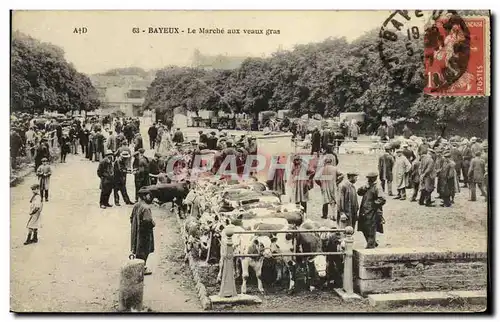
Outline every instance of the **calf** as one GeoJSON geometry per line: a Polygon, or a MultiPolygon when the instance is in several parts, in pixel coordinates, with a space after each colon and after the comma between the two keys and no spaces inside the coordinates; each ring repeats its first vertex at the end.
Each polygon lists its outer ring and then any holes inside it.
{"type": "MultiPolygon", "coordinates": [[[[162,184],[153,186],[150,190],[152,194],[153,198],[157,199],[160,205],[168,202],[172,202],[172,206],[176,203],[178,210],[179,217],[180,216],[185,212],[185,208],[183,206],[183,201],[187,196],[189,192],[189,182],[185,181],[186,182],[174,183],[162,184]]],[[[152,186],[141,188],[142,189],[146,188],[147,189],[152,186]]]]}

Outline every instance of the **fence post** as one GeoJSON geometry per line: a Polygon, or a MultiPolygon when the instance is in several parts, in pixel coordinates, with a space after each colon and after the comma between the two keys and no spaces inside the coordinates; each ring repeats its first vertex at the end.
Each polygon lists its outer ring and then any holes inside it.
{"type": "Polygon", "coordinates": [[[361,297],[354,293],[353,280],[353,244],[354,240],[353,237],[354,231],[353,227],[349,226],[345,228],[345,254],[344,261],[343,284],[343,289],[336,289],[337,294],[341,296],[345,300],[356,299],[360,299],[361,297]]]}
{"type": "Polygon", "coordinates": [[[233,229],[230,227],[226,227],[226,235],[227,239],[226,244],[226,249],[223,266],[222,275],[221,286],[219,294],[220,297],[232,297],[237,295],[236,286],[234,278],[234,260],[233,256],[234,254],[232,237],[234,233],[233,229]]]}
{"type": "Polygon", "coordinates": [[[234,275],[234,253],[232,236],[234,235],[233,227],[229,226],[225,228],[225,233],[227,238],[226,245],[225,254],[222,271],[221,287],[218,295],[209,296],[212,304],[255,304],[262,303],[262,301],[259,297],[251,295],[237,293],[234,275]]]}

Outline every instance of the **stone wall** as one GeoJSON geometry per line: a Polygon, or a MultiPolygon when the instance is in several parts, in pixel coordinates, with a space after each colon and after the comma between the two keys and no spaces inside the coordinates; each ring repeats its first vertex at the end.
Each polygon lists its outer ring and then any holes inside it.
{"type": "Polygon", "coordinates": [[[353,261],[355,292],[362,295],[401,292],[464,290],[471,290],[486,289],[487,283],[487,252],[455,252],[429,248],[419,248],[415,249],[407,248],[381,248],[379,249],[372,249],[354,250],[353,261]]]}

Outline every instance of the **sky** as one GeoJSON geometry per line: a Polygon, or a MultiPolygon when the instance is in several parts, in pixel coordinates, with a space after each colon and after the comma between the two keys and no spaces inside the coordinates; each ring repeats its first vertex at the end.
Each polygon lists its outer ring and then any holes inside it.
{"type": "Polygon", "coordinates": [[[173,65],[190,66],[194,50],[199,49],[202,54],[238,56],[260,56],[267,55],[279,49],[292,49],[294,45],[321,41],[329,37],[345,37],[350,41],[375,28],[380,28],[383,22],[389,15],[391,11],[15,11],[12,15],[12,31],[18,30],[44,42],[49,42],[64,49],[66,60],[74,64],[78,71],[89,74],[103,72],[110,69],[135,66],[148,70],[173,65]],[[155,28],[171,27],[179,29],[179,34],[148,33],[150,27],[155,28]],[[225,34],[199,34],[199,28],[224,28],[225,34]],[[243,34],[243,29],[263,29],[264,35],[243,34]],[[84,34],[74,33],[75,28],[85,27],[88,31],[84,34]],[[279,34],[265,35],[267,29],[279,30],[279,34]],[[228,29],[240,29],[240,34],[227,34],[228,29]],[[188,28],[196,30],[197,34],[188,34],[188,28]],[[139,28],[139,34],[133,33],[133,28],[139,28]]]}

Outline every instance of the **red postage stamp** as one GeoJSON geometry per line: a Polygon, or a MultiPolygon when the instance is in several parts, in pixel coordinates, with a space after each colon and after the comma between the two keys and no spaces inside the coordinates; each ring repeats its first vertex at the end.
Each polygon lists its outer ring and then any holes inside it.
{"type": "Polygon", "coordinates": [[[427,28],[424,40],[424,58],[426,82],[424,93],[439,96],[490,96],[490,22],[488,16],[465,16],[455,20],[444,17],[437,20],[431,27],[427,28]]]}

